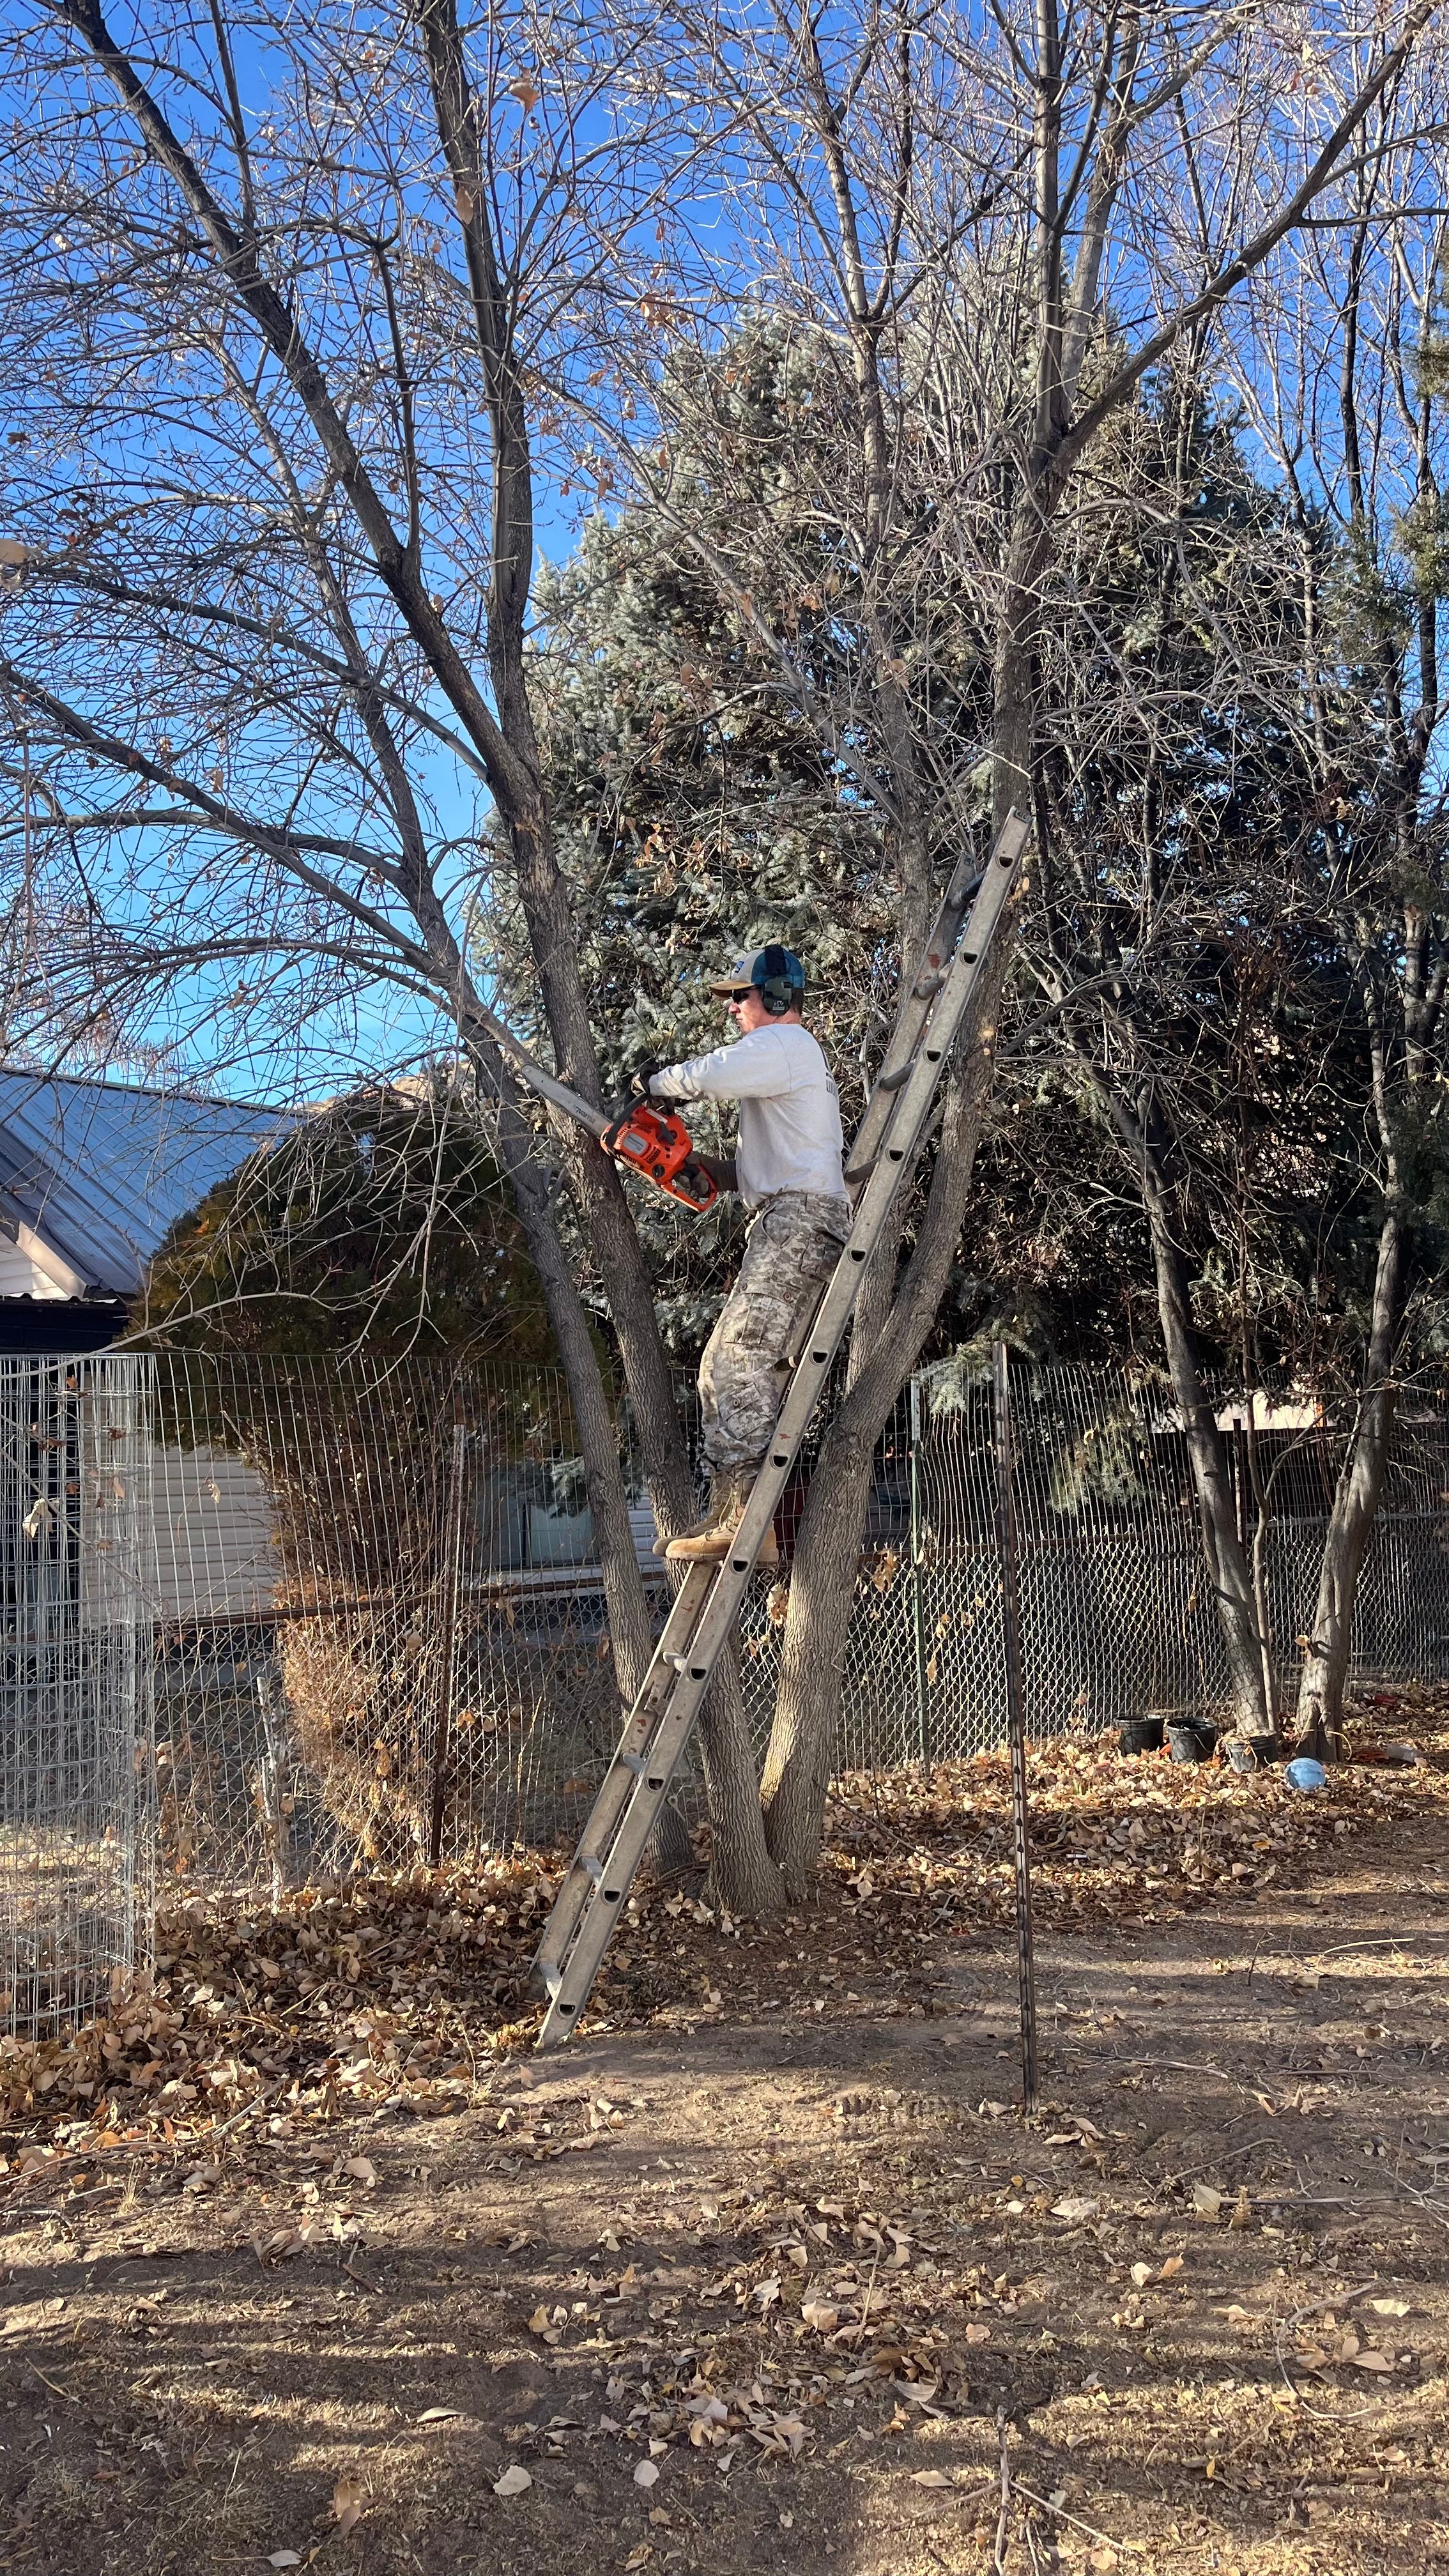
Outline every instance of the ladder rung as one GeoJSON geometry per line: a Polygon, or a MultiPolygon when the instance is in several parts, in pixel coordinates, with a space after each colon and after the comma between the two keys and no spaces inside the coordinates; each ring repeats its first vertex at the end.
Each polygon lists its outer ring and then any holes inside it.
{"type": "Polygon", "coordinates": [[[557,1997],[563,1982],[563,1970],[560,1966],[550,1965],[544,1968],[542,1982],[551,2000],[557,1997]]]}
{"type": "Polygon", "coordinates": [[[914,1070],[917,1059],[913,1056],[904,1066],[888,1074],[881,1074],[875,1087],[878,1091],[892,1093],[904,1087],[914,1070]]]}
{"type": "Polygon", "coordinates": [[[604,1872],[602,1863],[595,1854],[582,1852],[577,1855],[577,1864],[596,1885],[602,1884],[604,1872]]]}
{"type": "Polygon", "coordinates": [[[635,1777],[644,1780],[651,1789],[660,1789],[666,1784],[663,1773],[651,1772],[648,1760],[644,1757],[632,1754],[621,1754],[618,1758],[621,1765],[635,1777]]]}

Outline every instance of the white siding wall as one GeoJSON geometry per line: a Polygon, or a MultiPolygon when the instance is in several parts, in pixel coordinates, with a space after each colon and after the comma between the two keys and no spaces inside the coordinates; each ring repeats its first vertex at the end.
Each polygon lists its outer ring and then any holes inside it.
{"type": "Polygon", "coordinates": [[[155,1448],[151,1458],[152,1504],[155,1545],[154,1569],[147,1587],[154,1597],[153,1615],[183,1623],[214,1618],[266,1616],[275,1604],[281,1568],[272,1534],[272,1506],[261,1476],[235,1458],[205,1450],[189,1451],[155,1448]]]}
{"type": "Polygon", "coordinates": [[[30,1296],[50,1300],[63,1299],[69,1293],[56,1279],[48,1275],[26,1250],[8,1236],[0,1233],[0,1296],[11,1297],[30,1296]]]}

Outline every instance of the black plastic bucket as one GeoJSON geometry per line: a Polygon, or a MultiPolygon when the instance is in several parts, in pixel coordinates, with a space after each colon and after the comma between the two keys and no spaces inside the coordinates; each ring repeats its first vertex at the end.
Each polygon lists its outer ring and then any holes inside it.
{"type": "Polygon", "coordinates": [[[1166,1734],[1170,1758],[1175,1763],[1202,1763],[1211,1759],[1217,1745],[1218,1729],[1207,1721],[1174,1720],[1167,1723],[1166,1734]]]}
{"type": "Polygon", "coordinates": [[[1229,1766],[1237,1773],[1249,1773],[1268,1766],[1280,1759],[1282,1748],[1279,1739],[1272,1735],[1245,1736],[1234,1734],[1223,1739],[1222,1751],[1229,1766]]]}
{"type": "Polygon", "coordinates": [[[1164,1719],[1158,1715],[1127,1722],[1120,1728],[1118,1739],[1119,1750],[1125,1755],[1140,1755],[1160,1750],[1164,1740],[1164,1719]]]}

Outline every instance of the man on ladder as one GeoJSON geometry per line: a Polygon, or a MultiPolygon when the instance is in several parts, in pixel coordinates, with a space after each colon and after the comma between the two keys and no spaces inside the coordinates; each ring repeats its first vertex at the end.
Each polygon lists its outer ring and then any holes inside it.
{"type": "MultiPolygon", "coordinates": [[[[805,969],[795,952],[773,943],[737,960],[731,972],[708,988],[726,1004],[738,1037],[710,1053],[663,1068],[643,1068],[634,1079],[637,1093],[670,1101],[733,1100],[739,1103],[738,1142],[732,1159],[698,1157],[719,1187],[738,1190],[751,1214],[742,1264],[704,1351],[699,1372],[704,1454],[711,1478],[709,1509],[700,1524],[661,1550],[672,1563],[723,1561],[772,1438],[793,1337],[840,1258],[854,1214],[842,1172],[843,1140],[838,1092],[818,1042],[802,1021],[805,969]]],[[[773,1566],[778,1553],[770,1528],[757,1562],[773,1566]]]]}
{"type": "MultiPolygon", "coordinates": [[[[954,870],[898,1013],[852,1149],[846,1202],[837,1106],[822,1065],[811,1094],[812,1042],[798,1023],[803,974],[797,961],[773,947],[745,960],[722,988],[742,1026],[738,1045],[638,1081],[641,1093],[736,1097],[742,1103],[737,1175],[758,1209],[735,1299],[747,1288],[778,1301],[771,1325],[745,1336],[744,1382],[757,1391],[742,1420],[727,1422],[717,1354],[710,1367],[711,1461],[721,1487],[706,1524],[667,1552],[684,1556],[684,1576],[541,1936],[533,1974],[549,2000],[538,2046],[554,2048],[579,2026],[595,1976],[687,1744],[856,1305],[861,1282],[911,1172],[940,1082],[964,1033],[1018,885],[1029,826],[1013,811],[998,830],[983,870],[964,857],[954,870]],[[796,1071],[783,1079],[781,1049],[767,1049],[776,1069],[765,1080],[745,1079],[757,1039],[783,1036],[796,1071]],[[768,1231],[771,1204],[790,1199],[791,1250],[775,1249],[768,1231]],[[807,1278],[793,1229],[804,1219],[831,1242],[806,1243],[807,1278]],[[765,1143],[754,1115],[767,1102],[775,1132],[760,1165],[753,1152],[765,1143]],[[837,1243],[840,1254],[822,1288],[818,1266],[837,1243]],[[781,1388],[771,1384],[782,1359],[788,1361],[781,1388]],[[753,1258],[762,1221],[764,1258],[753,1258]]],[[[678,1187],[694,1148],[681,1120],[662,1108],[643,1116],[628,1159],[691,1206],[709,1205],[710,1174],[678,1187]]],[[[533,1066],[529,1079],[604,1142],[621,1127],[533,1066]]],[[[727,1307],[716,1338],[731,1349],[727,1307]]]]}

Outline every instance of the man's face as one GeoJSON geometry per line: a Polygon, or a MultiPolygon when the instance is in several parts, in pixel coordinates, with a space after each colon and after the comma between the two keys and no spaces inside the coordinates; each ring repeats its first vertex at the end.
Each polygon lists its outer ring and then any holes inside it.
{"type": "Polygon", "coordinates": [[[742,1035],[755,1030],[768,1023],[770,1015],[766,1010],[762,995],[757,987],[751,986],[736,992],[726,1003],[726,1009],[738,1033],[742,1035]]]}

